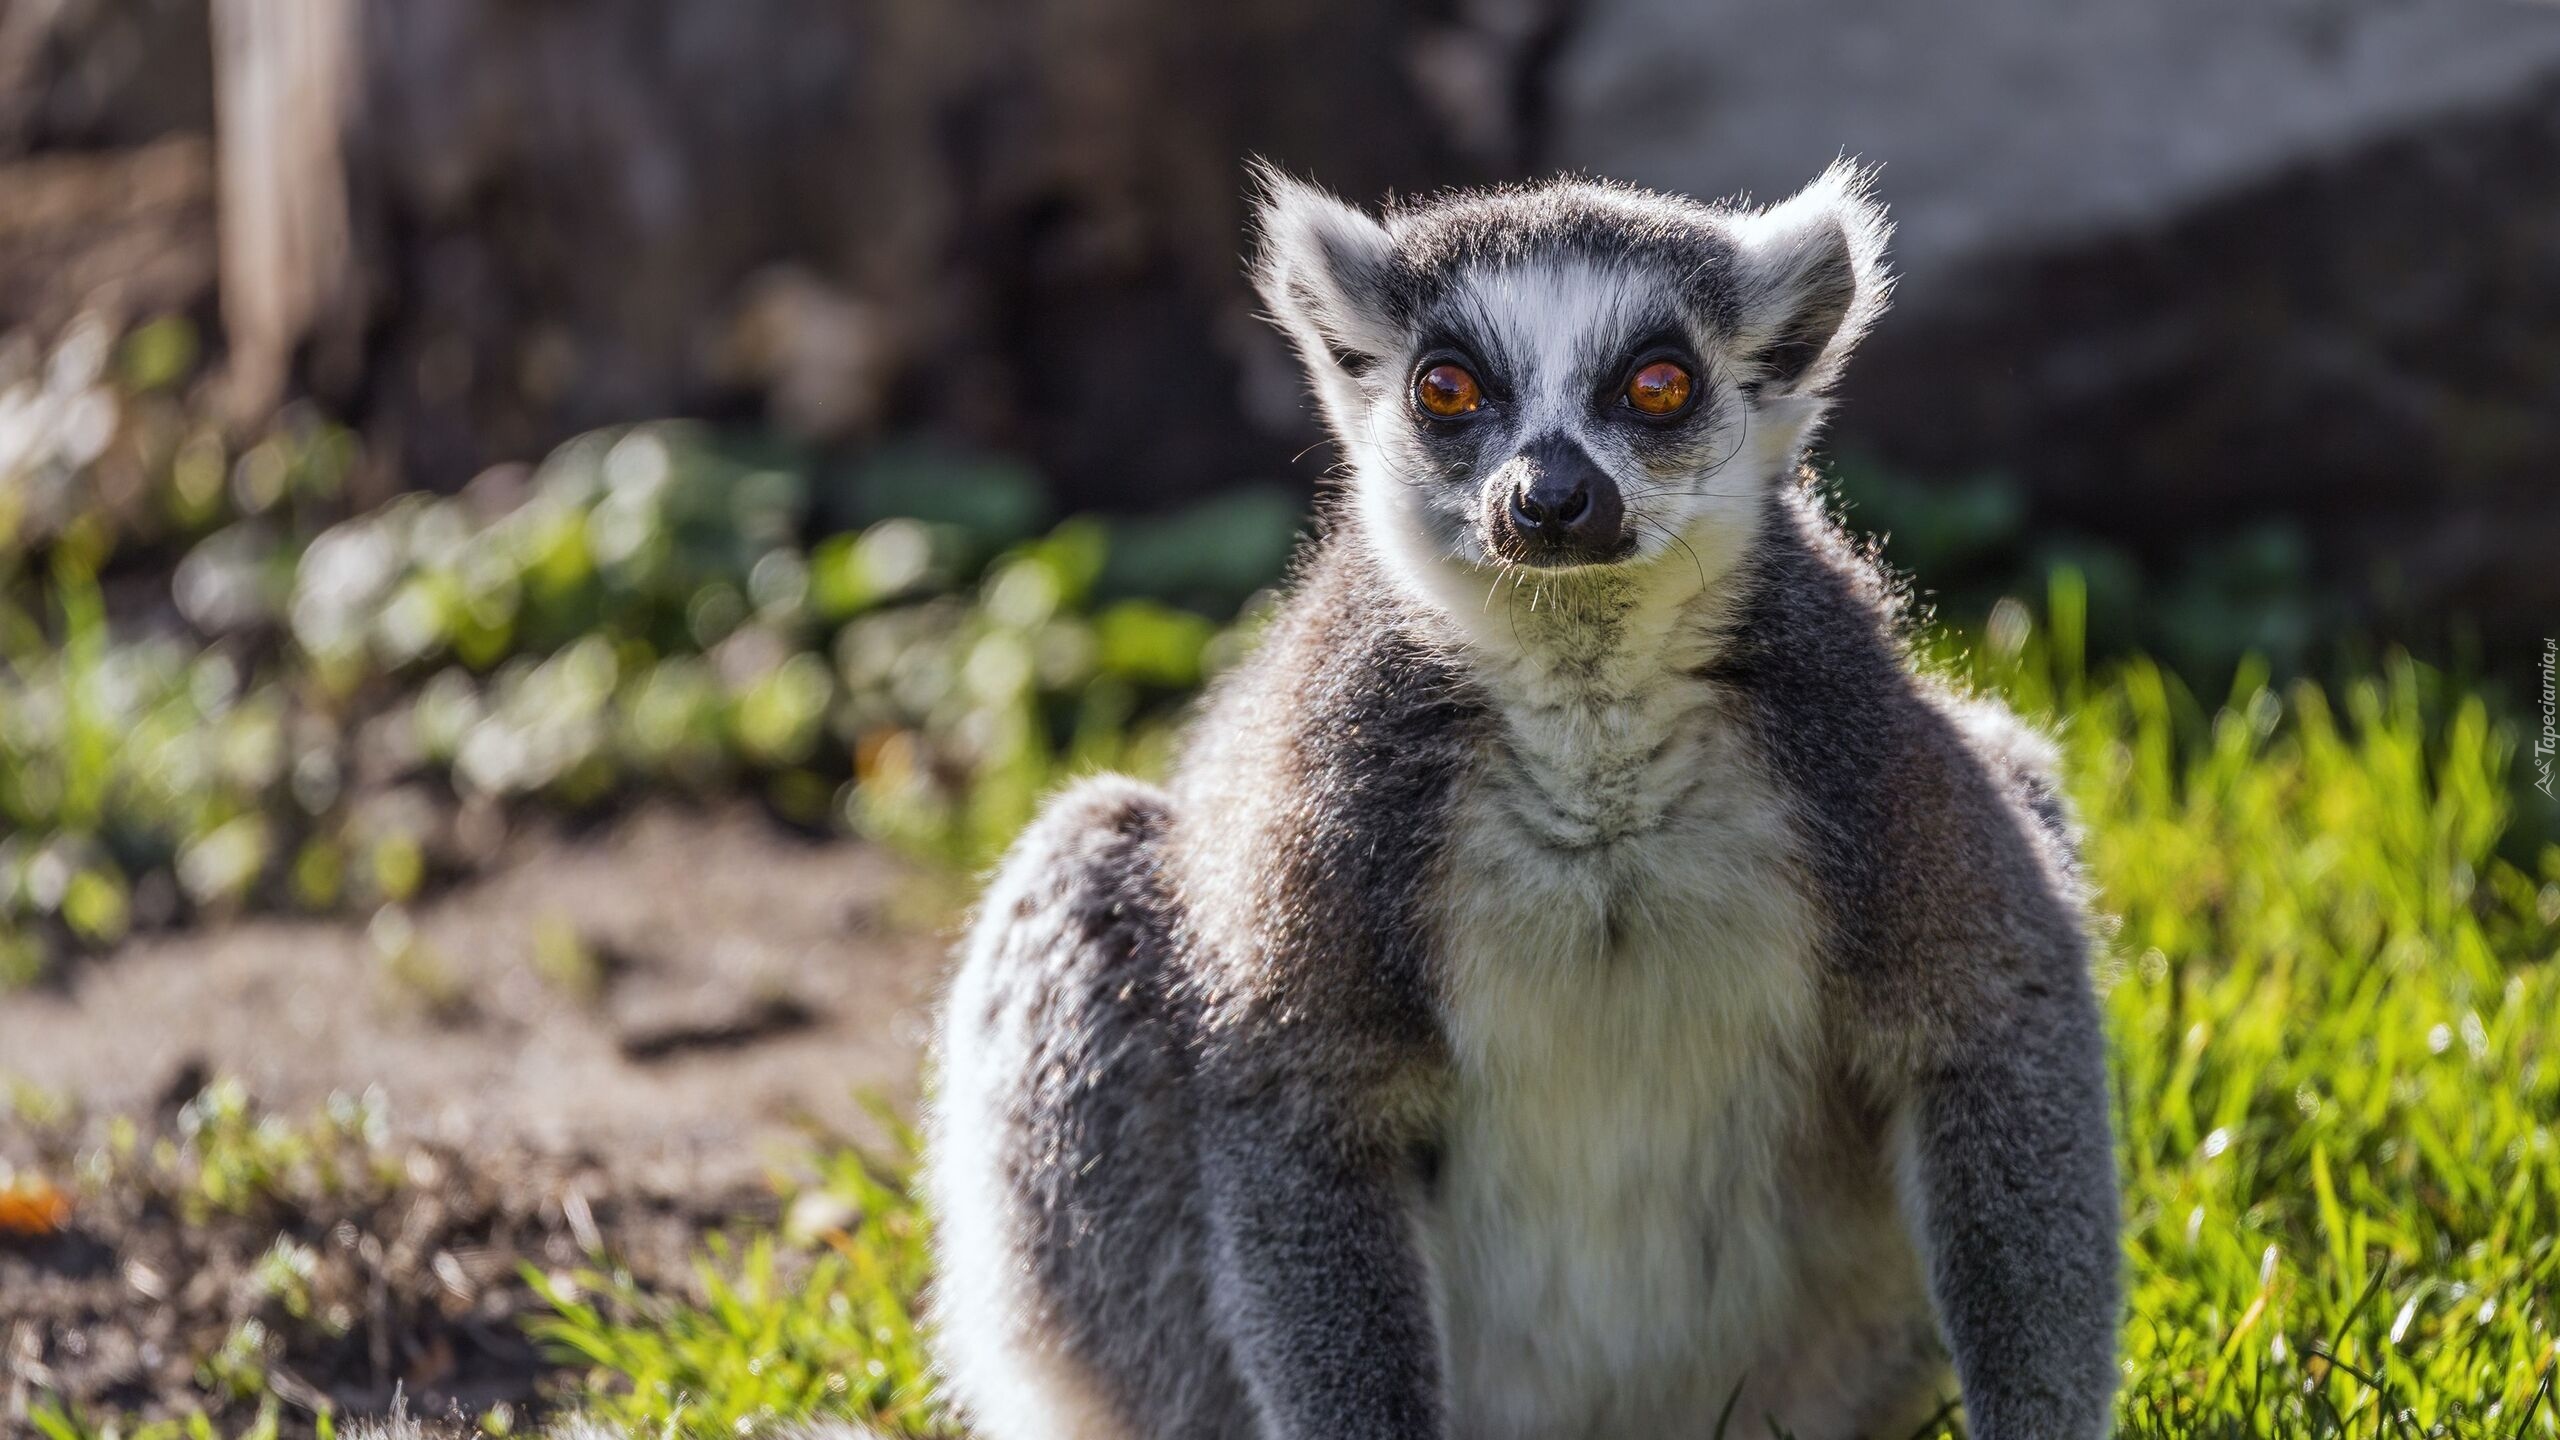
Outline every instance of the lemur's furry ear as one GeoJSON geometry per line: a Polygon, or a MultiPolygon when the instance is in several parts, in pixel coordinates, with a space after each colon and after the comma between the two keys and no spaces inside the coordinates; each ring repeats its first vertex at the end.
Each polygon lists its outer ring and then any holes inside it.
{"type": "Polygon", "coordinates": [[[1842,159],[1789,200],[1733,220],[1733,234],[1740,248],[1741,346],[1757,360],[1760,383],[1777,394],[1819,394],[1834,382],[1846,357],[1886,305],[1893,284],[1883,256],[1892,228],[1882,207],[1868,194],[1874,173],[1842,159]]]}
{"type": "Polygon", "coordinates": [[[1324,392],[1330,392],[1329,372],[1354,380],[1391,352],[1397,338],[1384,322],[1391,295],[1393,244],[1383,224],[1313,185],[1292,178],[1265,161],[1251,164],[1258,242],[1253,271],[1256,288],[1275,321],[1289,334],[1324,392]]]}

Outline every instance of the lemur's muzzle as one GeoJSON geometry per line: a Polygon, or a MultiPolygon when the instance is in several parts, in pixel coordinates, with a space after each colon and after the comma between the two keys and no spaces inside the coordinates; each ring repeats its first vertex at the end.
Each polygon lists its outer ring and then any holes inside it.
{"type": "Polygon", "coordinates": [[[1503,559],[1535,565],[1593,564],[1617,558],[1624,547],[1624,501],[1613,479],[1568,435],[1552,434],[1531,442],[1503,472],[1512,482],[1498,506],[1488,505],[1492,550],[1503,559]]]}

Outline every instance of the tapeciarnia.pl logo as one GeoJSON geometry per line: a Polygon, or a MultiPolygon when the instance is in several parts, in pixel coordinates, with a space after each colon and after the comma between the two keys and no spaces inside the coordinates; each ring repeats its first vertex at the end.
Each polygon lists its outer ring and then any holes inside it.
{"type": "Polygon", "coordinates": [[[2555,752],[2560,750],[2560,642],[2546,637],[2540,657],[2540,727],[2532,748],[2537,775],[2536,786],[2547,798],[2554,798],[2554,774],[2555,752]]]}

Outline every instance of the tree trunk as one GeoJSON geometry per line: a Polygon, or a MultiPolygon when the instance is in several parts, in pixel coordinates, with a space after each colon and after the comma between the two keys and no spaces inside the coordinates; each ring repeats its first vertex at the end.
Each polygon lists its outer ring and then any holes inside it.
{"type": "Polygon", "coordinates": [[[297,351],[324,326],[347,335],[352,256],[341,128],[355,77],[355,12],[339,0],[212,0],[212,30],[216,75],[221,307],[229,348],[228,401],[244,417],[268,411],[284,396],[297,351]]]}
{"type": "Polygon", "coordinates": [[[1216,8],[1178,0],[1007,0],[969,7],[806,0],[216,0],[227,317],[239,400],[252,406],[298,385],[356,416],[413,483],[452,486],[493,460],[530,457],[579,428],[657,414],[767,415],[820,435],[920,429],[1038,456],[1068,503],[1147,504],[1280,470],[1311,437],[1294,374],[1257,322],[1241,277],[1243,158],[1261,152],[1358,196],[1466,176],[1485,164],[1481,132],[1461,156],[1415,80],[1450,28],[1365,0],[1216,8]]]}

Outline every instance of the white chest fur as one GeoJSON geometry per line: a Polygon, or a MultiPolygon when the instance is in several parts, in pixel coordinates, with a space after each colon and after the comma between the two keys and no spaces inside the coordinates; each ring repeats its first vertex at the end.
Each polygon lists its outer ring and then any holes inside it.
{"type": "Polygon", "coordinates": [[[1788,813],[1709,683],[1672,675],[1612,692],[1606,675],[1584,664],[1572,678],[1545,669],[1494,683],[1505,733],[1460,801],[1441,918],[1447,1016],[1456,1080],[1440,1176],[1421,1224],[1437,1290],[1457,1434],[1490,1440],[1629,1435],[1706,1440],[1741,1386],[1732,1436],[1766,1435],[1760,1416],[1775,1412],[1801,1440],[1854,1434],[1926,1360],[1926,1310],[1910,1249],[1876,1185],[1831,1186],[1807,1143],[1832,1114],[1818,1090],[1815,921],[1800,886],[1788,813]]]}

